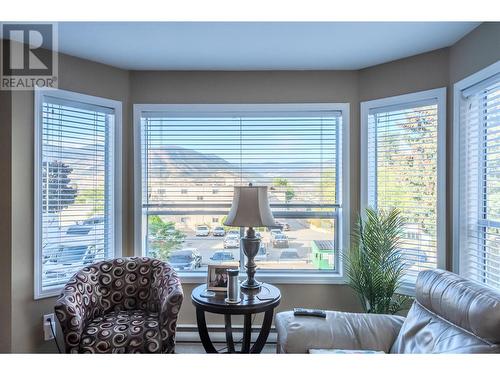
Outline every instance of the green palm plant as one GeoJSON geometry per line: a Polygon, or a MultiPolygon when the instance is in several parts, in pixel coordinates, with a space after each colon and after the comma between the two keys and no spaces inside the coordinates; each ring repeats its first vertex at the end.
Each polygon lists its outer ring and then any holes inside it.
{"type": "Polygon", "coordinates": [[[395,295],[396,291],[401,284],[401,280],[406,267],[400,248],[401,237],[404,229],[404,221],[398,209],[393,209],[388,212],[380,211],[369,208],[365,211],[365,218],[359,217],[354,232],[354,246],[344,259],[346,264],[346,272],[349,284],[357,293],[365,312],[383,314],[394,314],[402,309],[406,304],[409,298],[402,295],[395,295]]]}

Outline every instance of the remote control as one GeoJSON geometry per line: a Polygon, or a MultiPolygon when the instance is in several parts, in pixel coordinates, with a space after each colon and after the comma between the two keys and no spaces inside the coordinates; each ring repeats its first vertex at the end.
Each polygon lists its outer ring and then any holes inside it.
{"type": "Polygon", "coordinates": [[[297,316],[312,316],[317,317],[326,318],[326,314],[325,311],[321,310],[308,309],[302,308],[294,308],[294,315],[297,316]]]}

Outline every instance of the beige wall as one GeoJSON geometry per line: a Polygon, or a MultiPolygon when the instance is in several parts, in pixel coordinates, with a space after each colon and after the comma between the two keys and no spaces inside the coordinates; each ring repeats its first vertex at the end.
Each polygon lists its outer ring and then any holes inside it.
{"type": "Polygon", "coordinates": [[[0,287],[0,353],[10,351],[11,347],[11,269],[11,182],[10,184],[12,163],[11,154],[11,136],[12,130],[11,107],[11,93],[7,91],[0,91],[0,138],[1,142],[0,151],[0,177],[3,183],[0,184],[0,287]]]}
{"type": "MultiPolygon", "coordinates": [[[[351,106],[350,128],[351,132],[351,212],[357,212],[359,199],[359,105],[360,101],[445,86],[462,76],[473,72],[499,59],[498,37],[499,33],[498,24],[483,24],[451,48],[444,49],[358,71],[195,72],[129,72],[84,60],[62,55],[60,62],[60,88],[123,101],[123,151],[123,185],[124,255],[133,255],[133,170],[132,103],[257,103],[302,102],[349,102],[351,106]]],[[[55,350],[54,344],[42,342],[41,314],[52,311],[54,298],[33,301],[33,94],[29,92],[18,92],[12,94],[12,248],[2,260],[12,257],[11,289],[4,292],[5,284],[1,284],[2,298],[11,294],[10,312],[12,317],[12,352],[42,352],[55,350]]],[[[296,306],[315,307],[353,311],[359,308],[357,299],[348,287],[339,285],[280,285],[283,295],[281,310],[296,306]]],[[[186,299],[180,314],[180,323],[195,324],[194,313],[189,297],[193,285],[185,285],[186,299]]],[[[9,312],[3,305],[0,313],[9,312]]]]}
{"type": "Polygon", "coordinates": [[[500,22],[492,23],[488,22],[482,24],[453,45],[450,49],[450,57],[449,80],[451,85],[471,74],[480,70],[487,66],[492,64],[500,59],[500,22]]]}
{"type": "Polygon", "coordinates": [[[449,48],[442,49],[400,60],[364,69],[359,71],[359,95],[360,101],[364,101],[393,96],[440,87],[448,86],[449,48]]]}

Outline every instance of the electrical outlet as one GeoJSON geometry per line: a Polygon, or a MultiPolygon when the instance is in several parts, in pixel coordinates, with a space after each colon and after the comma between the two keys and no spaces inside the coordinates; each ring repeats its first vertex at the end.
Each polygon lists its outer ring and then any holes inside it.
{"type": "Polygon", "coordinates": [[[49,314],[43,315],[43,324],[44,340],[46,341],[53,340],[54,336],[52,332],[56,332],[56,330],[55,317],[53,313],[49,314]],[[51,326],[52,324],[52,328],[51,330],[51,326]]]}

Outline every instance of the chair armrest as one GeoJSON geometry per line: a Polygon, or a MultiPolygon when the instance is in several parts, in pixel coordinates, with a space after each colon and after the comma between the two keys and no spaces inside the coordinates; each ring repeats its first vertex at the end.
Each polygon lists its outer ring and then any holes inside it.
{"type": "Polygon", "coordinates": [[[100,313],[102,309],[96,296],[94,293],[95,283],[94,279],[91,274],[96,272],[95,267],[86,267],[73,276],[64,287],[54,307],[55,314],[60,324],[63,334],[66,352],[69,353],[77,353],[79,348],[82,333],[87,321],[100,313]]]}
{"type": "Polygon", "coordinates": [[[181,283],[174,269],[169,265],[165,263],[161,268],[161,275],[153,287],[157,289],[154,294],[158,296],[160,309],[160,318],[162,342],[162,353],[168,353],[173,352],[175,345],[175,338],[177,318],[183,301],[184,296],[181,283]]]}
{"type": "Polygon", "coordinates": [[[326,318],[294,316],[292,310],[276,314],[275,323],[278,335],[277,351],[283,353],[308,353],[309,349],[336,349],[369,350],[389,352],[404,322],[404,318],[400,316],[376,314],[353,313],[326,311],[326,318]]]}

